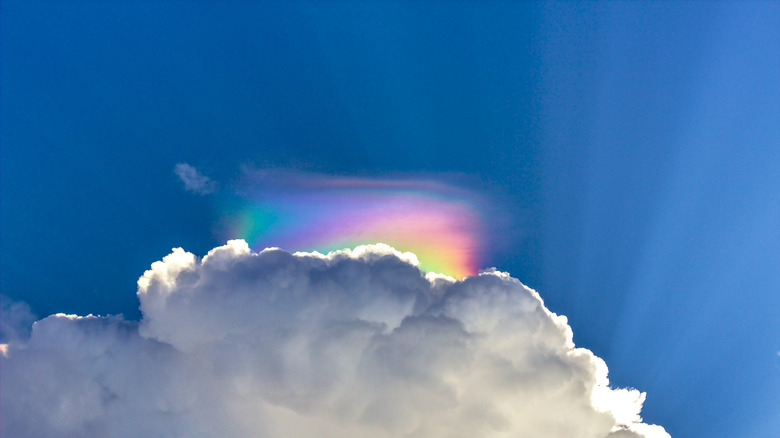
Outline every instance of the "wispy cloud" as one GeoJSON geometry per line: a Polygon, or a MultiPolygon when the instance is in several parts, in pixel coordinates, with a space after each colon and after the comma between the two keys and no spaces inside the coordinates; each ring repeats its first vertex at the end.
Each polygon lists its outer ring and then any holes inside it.
{"type": "Polygon", "coordinates": [[[217,187],[217,183],[208,177],[204,175],[194,167],[186,163],[177,163],[174,169],[174,172],[181,180],[184,184],[187,191],[189,191],[204,195],[214,192],[217,187]]]}

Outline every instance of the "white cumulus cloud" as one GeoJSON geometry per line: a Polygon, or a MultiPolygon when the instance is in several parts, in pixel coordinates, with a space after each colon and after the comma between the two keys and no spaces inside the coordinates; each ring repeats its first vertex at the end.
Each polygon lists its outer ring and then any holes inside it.
{"type": "Polygon", "coordinates": [[[194,192],[203,195],[211,193],[215,191],[217,187],[217,183],[204,175],[194,167],[186,163],[178,163],[174,168],[174,172],[184,184],[186,190],[194,192]]]}
{"type": "Polygon", "coordinates": [[[139,323],[120,318],[56,314],[35,322],[28,337],[9,343],[2,357],[1,433],[10,437],[200,437],[419,438],[529,437],[568,438],[669,437],[662,427],[642,423],[640,412],[646,394],[634,389],[609,389],[606,364],[586,349],[575,348],[566,318],[548,312],[538,294],[503,272],[488,272],[459,281],[443,276],[420,273],[414,257],[380,244],[327,254],[289,253],[275,248],[253,253],[244,241],[233,240],[200,258],[179,248],[155,264],[138,280],[138,295],[143,316],[139,323]]]}

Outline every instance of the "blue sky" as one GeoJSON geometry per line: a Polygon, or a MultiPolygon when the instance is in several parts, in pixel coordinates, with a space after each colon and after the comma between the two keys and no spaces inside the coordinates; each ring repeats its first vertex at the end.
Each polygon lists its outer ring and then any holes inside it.
{"type": "Polygon", "coordinates": [[[179,245],[199,255],[220,243],[214,231],[220,217],[209,198],[186,193],[172,168],[185,161],[224,185],[235,179],[242,164],[358,176],[463,174],[480,182],[477,189],[500,202],[510,218],[505,247],[496,249],[489,262],[539,291],[550,310],[568,316],[577,344],[590,349],[609,364],[612,383],[648,391],[643,416],[678,437],[765,437],[780,429],[780,109],[780,4],[769,2],[414,3],[410,2],[326,3],[28,2],[6,1],[2,3],[0,205],[2,294],[28,303],[39,317],[55,312],[139,315],[135,281],[151,263],[179,245]]]}

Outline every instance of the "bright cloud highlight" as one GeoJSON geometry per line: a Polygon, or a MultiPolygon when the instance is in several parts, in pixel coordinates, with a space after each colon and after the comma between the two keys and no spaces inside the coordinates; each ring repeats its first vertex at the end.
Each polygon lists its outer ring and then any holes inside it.
{"type": "Polygon", "coordinates": [[[289,253],[273,248],[254,253],[243,240],[233,240],[200,258],[179,248],[159,261],[138,280],[138,292],[143,318],[137,324],[118,317],[53,315],[34,323],[31,334],[9,339],[2,361],[2,435],[18,437],[129,437],[133,436],[366,438],[538,437],[565,438],[669,437],[662,427],[644,424],[639,416],[645,394],[633,389],[609,389],[606,364],[586,349],[575,348],[566,318],[548,312],[538,294],[507,274],[491,271],[459,280],[419,271],[416,256],[379,244],[328,253],[289,253]]]}

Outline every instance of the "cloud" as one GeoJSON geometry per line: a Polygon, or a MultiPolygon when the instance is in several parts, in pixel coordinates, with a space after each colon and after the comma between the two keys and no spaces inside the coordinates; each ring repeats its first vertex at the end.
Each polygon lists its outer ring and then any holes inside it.
{"type": "Polygon", "coordinates": [[[203,195],[211,193],[215,191],[217,187],[217,183],[201,173],[194,167],[186,163],[178,163],[174,168],[174,172],[181,180],[184,184],[187,191],[191,191],[203,195]]]}
{"type": "Polygon", "coordinates": [[[288,253],[275,248],[253,253],[244,241],[233,240],[200,258],[179,248],[156,263],[138,280],[138,295],[143,316],[140,322],[125,321],[120,317],[53,315],[36,322],[28,340],[10,345],[2,363],[2,435],[17,437],[180,436],[356,438],[452,437],[669,437],[662,427],[644,424],[639,416],[645,394],[633,389],[609,389],[606,364],[586,349],[575,348],[566,318],[548,312],[538,294],[507,274],[491,271],[457,281],[446,276],[421,273],[413,254],[403,254],[384,244],[328,253],[288,253]]]}
{"type": "Polygon", "coordinates": [[[220,203],[222,220],[218,234],[222,240],[241,238],[247,240],[253,249],[261,249],[271,245],[299,250],[326,252],[367,243],[382,242],[401,250],[415,252],[424,270],[440,272],[459,278],[477,273],[481,267],[490,266],[489,260],[504,248],[513,235],[506,226],[506,202],[499,202],[499,197],[476,179],[452,175],[399,174],[368,177],[322,174],[289,169],[243,167],[241,177],[235,185],[235,196],[220,203]]]}
{"type": "Polygon", "coordinates": [[[0,294],[0,344],[4,344],[16,342],[24,340],[29,337],[31,324],[35,321],[35,317],[31,312],[29,306],[21,302],[14,302],[5,295],[0,294]]]}

